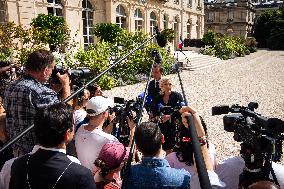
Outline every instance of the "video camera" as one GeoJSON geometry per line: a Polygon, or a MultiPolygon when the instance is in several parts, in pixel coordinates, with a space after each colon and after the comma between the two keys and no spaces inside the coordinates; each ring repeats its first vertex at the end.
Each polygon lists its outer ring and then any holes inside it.
{"type": "Polygon", "coordinates": [[[82,68],[74,69],[67,70],[59,66],[56,66],[53,70],[50,79],[50,83],[55,84],[60,84],[60,82],[58,76],[56,74],[58,73],[63,74],[68,73],[69,76],[71,81],[72,85],[81,86],[82,84],[82,79],[88,79],[89,76],[90,78],[90,69],[86,68],[82,68]]]}
{"type": "MultiPolygon", "coordinates": [[[[254,111],[254,109],[258,108],[258,103],[250,102],[247,107],[236,104],[231,106],[218,106],[212,107],[212,115],[219,115],[223,114],[234,113],[231,115],[227,115],[223,117],[224,130],[230,132],[234,132],[234,141],[241,142],[241,149],[240,153],[245,162],[246,169],[244,171],[240,176],[240,186],[246,187],[253,183],[257,181],[266,180],[272,181],[269,176],[271,171],[273,172],[271,165],[272,161],[276,162],[280,160],[283,153],[282,150],[282,143],[284,139],[284,122],[277,118],[267,118],[262,116],[254,111]]],[[[275,176],[276,183],[278,182],[275,176]]]]}
{"type": "Polygon", "coordinates": [[[113,131],[112,134],[118,138],[120,142],[126,145],[129,143],[129,137],[130,131],[129,126],[128,128],[127,118],[131,119],[136,123],[138,123],[138,116],[139,112],[142,107],[142,103],[140,97],[135,100],[129,100],[127,101],[122,98],[118,97],[114,97],[114,103],[117,103],[114,107],[110,109],[110,113],[115,112],[116,117],[113,124],[118,125],[113,127],[113,131]]]}

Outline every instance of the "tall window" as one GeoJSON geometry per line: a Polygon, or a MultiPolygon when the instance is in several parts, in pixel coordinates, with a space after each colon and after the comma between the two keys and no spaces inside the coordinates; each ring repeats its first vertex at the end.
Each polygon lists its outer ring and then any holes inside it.
{"type": "Polygon", "coordinates": [[[187,7],[192,7],[192,0],[188,0],[187,7]]]}
{"type": "Polygon", "coordinates": [[[83,30],[84,44],[84,48],[87,48],[89,45],[94,43],[94,37],[92,32],[93,26],[94,28],[93,20],[93,16],[94,14],[92,4],[88,1],[90,0],[83,0],[82,5],[83,9],[82,13],[83,25],[83,30]]]}
{"type": "Polygon", "coordinates": [[[140,9],[137,9],[136,8],[134,17],[135,21],[135,32],[137,35],[138,31],[142,31],[144,21],[142,13],[140,9]]]}
{"type": "Polygon", "coordinates": [[[234,17],[234,13],[232,9],[231,11],[229,8],[228,13],[228,19],[227,17],[228,21],[233,21],[234,17]]]}
{"type": "Polygon", "coordinates": [[[187,25],[187,38],[190,39],[191,37],[191,24],[190,20],[188,20],[187,25]]]}
{"type": "Polygon", "coordinates": [[[154,29],[156,25],[157,27],[157,18],[154,12],[151,12],[150,17],[150,32],[152,36],[154,33],[154,29]]]}
{"type": "Polygon", "coordinates": [[[6,7],[6,2],[4,1],[0,1],[0,24],[1,24],[5,23],[6,13],[5,9],[6,7]]]}
{"type": "Polygon", "coordinates": [[[197,39],[200,39],[201,23],[199,16],[198,18],[197,16],[196,27],[197,39]]]}
{"type": "Polygon", "coordinates": [[[167,29],[168,27],[168,16],[166,15],[164,15],[163,18],[164,29],[167,29]]]}
{"type": "Polygon", "coordinates": [[[214,12],[208,12],[208,22],[212,22],[214,19],[214,12]]]}
{"type": "Polygon", "coordinates": [[[116,23],[120,28],[124,28],[125,30],[126,26],[126,15],[124,7],[122,5],[118,5],[116,9],[116,23]]]}
{"type": "Polygon", "coordinates": [[[48,14],[51,14],[57,16],[63,17],[63,6],[60,0],[47,0],[48,4],[47,8],[48,14]]]}
{"type": "Polygon", "coordinates": [[[178,21],[179,21],[177,17],[178,16],[175,16],[173,22],[172,21],[173,25],[173,28],[176,33],[176,36],[174,42],[176,48],[179,42],[180,36],[179,37],[179,32],[178,21]]]}

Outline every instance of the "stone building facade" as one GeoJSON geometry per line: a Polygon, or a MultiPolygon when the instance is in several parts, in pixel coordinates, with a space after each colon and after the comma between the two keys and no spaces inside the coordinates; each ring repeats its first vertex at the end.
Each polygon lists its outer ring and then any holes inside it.
{"type": "Polygon", "coordinates": [[[91,29],[98,23],[115,23],[131,32],[142,31],[146,33],[153,33],[154,26],[158,26],[162,30],[165,28],[173,28],[176,32],[176,38],[173,45],[177,46],[180,38],[202,38],[204,31],[204,4],[203,0],[0,0],[0,23],[11,21],[24,26],[29,27],[31,20],[41,13],[48,14],[46,13],[53,14],[64,17],[71,31],[71,35],[75,36],[76,31],[78,34],[76,40],[78,40],[81,46],[86,46],[89,44],[94,43],[94,38],[91,34],[91,29]]]}
{"type": "Polygon", "coordinates": [[[231,35],[247,37],[251,36],[253,31],[253,27],[255,19],[255,10],[253,5],[250,1],[246,0],[238,0],[231,2],[226,1],[211,3],[205,3],[205,27],[204,29],[206,33],[209,30],[224,34],[231,35]]]}

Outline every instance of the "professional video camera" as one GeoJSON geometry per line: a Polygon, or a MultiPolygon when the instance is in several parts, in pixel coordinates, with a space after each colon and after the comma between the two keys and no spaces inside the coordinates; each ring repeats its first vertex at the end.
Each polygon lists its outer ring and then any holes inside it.
{"type": "MultiPolygon", "coordinates": [[[[74,91],[78,90],[80,88],[84,85],[86,79],[89,79],[90,75],[91,77],[90,70],[87,68],[70,69],[68,70],[61,68],[63,67],[57,66],[56,66],[53,71],[49,80],[49,85],[51,86],[55,84],[60,84],[60,82],[58,77],[56,74],[58,73],[63,74],[68,73],[71,83],[71,90],[74,91]]],[[[78,95],[79,98],[83,96],[83,92],[85,91],[81,91],[78,95]]],[[[79,101],[82,99],[78,99],[79,101]]]]}
{"type": "Polygon", "coordinates": [[[112,109],[111,107],[110,114],[115,111],[116,117],[114,121],[114,125],[112,134],[118,138],[120,142],[126,145],[128,145],[129,141],[129,136],[130,132],[127,121],[127,118],[132,119],[133,119],[135,123],[138,123],[138,117],[139,111],[142,106],[142,103],[140,97],[135,100],[131,100],[127,101],[122,98],[118,97],[114,97],[114,103],[116,103],[116,104],[112,109]]]}
{"type": "Polygon", "coordinates": [[[82,83],[81,80],[84,79],[88,79],[88,78],[90,75],[90,70],[88,68],[84,68],[72,69],[67,70],[59,66],[56,66],[52,72],[50,79],[50,82],[54,84],[60,84],[60,82],[58,76],[56,74],[58,73],[63,74],[68,73],[71,80],[71,83],[74,85],[78,85],[78,86],[82,83]]]}
{"type": "Polygon", "coordinates": [[[258,181],[263,181],[267,180],[278,184],[276,177],[272,168],[272,161],[276,162],[280,160],[283,153],[282,150],[282,143],[284,139],[284,122],[277,118],[267,118],[262,116],[254,111],[254,109],[258,108],[258,104],[254,102],[249,102],[248,107],[240,106],[237,104],[230,107],[228,106],[216,106],[212,108],[212,115],[228,114],[230,112],[234,114],[230,115],[223,116],[224,129],[229,132],[234,132],[234,141],[242,142],[241,145],[241,149],[240,153],[245,162],[245,168],[243,172],[240,176],[239,186],[245,188],[258,181]],[[270,178],[270,173],[272,173],[273,179],[270,178]]]}

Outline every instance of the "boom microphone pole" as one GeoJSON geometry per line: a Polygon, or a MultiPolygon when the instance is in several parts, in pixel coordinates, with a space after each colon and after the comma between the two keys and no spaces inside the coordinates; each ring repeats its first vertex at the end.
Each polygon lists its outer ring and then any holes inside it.
{"type": "MultiPolygon", "coordinates": [[[[212,188],[210,182],[207,172],[206,166],[204,160],[201,150],[199,141],[197,135],[196,129],[195,127],[193,118],[191,114],[190,114],[187,120],[188,124],[190,125],[189,128],[190,136],[192,143],[193,150],[196,164],[198,175],[200,183],[200,187],[203,189],[210,189],[212,188]]],[[[185,105],[186,106],[188,106],[188,104],[183,86],[181,78],[178,64],[175,64],[175,69],[178,75],[179,80],[181,87],[182,92],[185,105]]]]}
{"type": "MultiPolygon", "coordinates": [[[[150,73],[149,73],[146,85],[144,92],[143,100],[142,103],[141,107],[139,111],[138,118],[137,126],[139,126],[141,124],[142,118],[143,108],[145,105],[146,100],[147,96],[149,83],[154,66],[154,64],[161,64],[162,60],[161,55],[159,52],[155,52],[156,55],[153,55],[154,54],[153,52],[155,51],[152,51],[152,55],[153,57],[154,59],[151,68],[150,73]]],[[[127,183],[130,171],[131,166],[131,162],[133,158],[134,150],[135,141],[133,139],[132,142],[130,149],[129,155],[126,166],[125,170],[125,174],[124,174],[121,188],[123,189],[127,188],[127,183]]]]}
{"type": "MultiPolygon", "coordinates": [[[[158,33],[157,33],[151,37],[123,56],[118,60],[97,76],[86,84],[80,88],[68,97],[61,102],[63,102],[65,103],[69,101],[82,91],[88,86],[107,72],[115,66],[120,63],[124,60],[130,55],[134,52],[142,47],[146,44],[151,41],[156,37],[158,42],[158,36],[162,36],[158,33]]],[[[34,127],[33,123],[32,125],[23,130],[19,135],[9,140],[0,150],[0,154],[5,150],[16,142],[27,133],[34,127]]]]}

